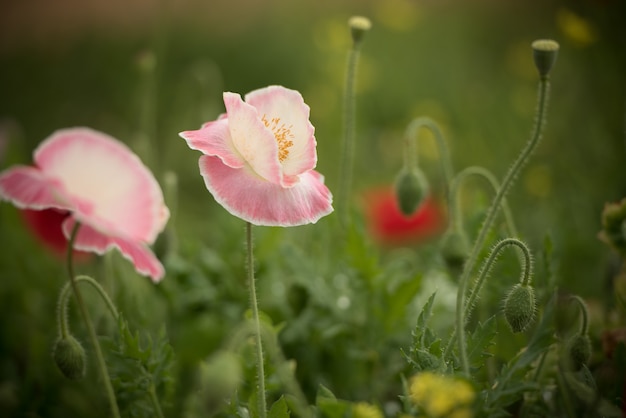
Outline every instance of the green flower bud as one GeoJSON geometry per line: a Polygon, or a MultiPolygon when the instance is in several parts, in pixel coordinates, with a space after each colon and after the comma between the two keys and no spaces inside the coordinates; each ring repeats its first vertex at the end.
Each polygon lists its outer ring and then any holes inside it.
{"type": "Polygon", "coordinates": [[[589,336],[586,334],[578,334],[578,333],[568,341],[566,345],[566,349],[567,361],[569,362],[569,366],[574,370],[580,370],[582,366],[588,363],[590,359],[592,350],[591,349],[591,342],[589,336]]]}
{"type": "Polygon", "coordinates": [[[523,332],[533,322],[536,308],[534,292],[533,287],[516,284],[507,295],[504,302],[504,313],[506,321],[514,333],[523,332]]]}
{"type": "Polygon", "coordinates": [[[443,237],[441,241],[441,253],[444,260],[449,269],[455,271],[459,271],[463,266],[469,253],[469,244],[465,235],[457,231],[449,230],[443,237]]]}
{"type": "Polygon", "coordinates": [[[538,70],[539,74],[542,78],[547,76],[554,64],[558,55],[559,45],[556,41],[543,39],[541,40],[537,40],[532,43],[533,55],[535,65],[538,70]]]}
{"type": "Polygon", "coordinates": [[[240,360],[234,353],[227,351],[219,351],[213,355],[206,361],[202,363],[200,369],[201,389],[199,393],[200,399],[207,411],[215,412],[224,404],[224,400],[228,399],[238,388],[242,381],[243,372],[240,360]]]}
{"type": "Polygon", "coordinates": [[[78,341],[72,336],[70,335],[66,338],[58,338],[53,348],[52,356],[58,368],[65,377],[72,380],[79,380],[83,378],[86,372],[86,354],[84,349],[78,341]]]}
{"type": "Polygon", "coordinates": [[[396,196],[399,208],[404,215],[408,217],[414,214],[428,193],[428,183],[423,173],[417,168],[402,170],[396,179],[395,186],[396,196]]]}
{"type": "Polygon", "coordinates": [[[370,20],[368,18],[360,16],[354,16],[349,19],[348,23],[350,27],[351,33],[352,38],[355,45],[360,44],[366,32],[370,30],[372,25],[370,20]]]}

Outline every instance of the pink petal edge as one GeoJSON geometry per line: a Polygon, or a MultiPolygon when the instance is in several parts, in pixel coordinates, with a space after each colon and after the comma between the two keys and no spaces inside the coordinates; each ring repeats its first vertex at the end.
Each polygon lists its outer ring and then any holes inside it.
{"type": "Polygon", "coordinates": [[[0,198],[9,201],[19,208],[24,209],[29,209],[40,210],[48,208],[53,208],[63,210],[71,210],[71,205],[67,200],[62,198],[63,194],[62,187],[46,178],[44,174],[36,168],[24,166],[17,166],[7,170],[0,174],[0,198]]]}
{"type": "Polygon", "coordinates": [[[227,118],[221,118],[215,121],[204,123],[201,129],[181,132],[179,136],[186,140],[189,148],[200,151],[206,155],[218,156],[226,165],[235,168],[240,168],[244,166],[245,162],[242,157],[235,149],[231,139],[227,118]]]}
{"type": "MultiPolygon", "coordinates": [[[[143,275],[148,276],[156,283],[162,280],[165,274],[164,267],[147,245],[142,242],[138,242],[118,237],[110,237],[99,232],[90,226],[82,223],[74,243],[74,249],[84,251],[93,252],[100,255],[104,254],[113,248],[117,248],[124,258],[130,261],[134,266],[137,272],[143,275]]],[[[62,226],[65,237],[69,238],[76,222],[71,215],[64,222],[62,226]]]]}
{"type": "Polygon", "coordinates": [[[223,164],[217,157],[207,156],[202,156],[199,161],[200,171],[205,181],[205,185],[217,201],[232,214],[255,225],[284,227],[315,223],[321,218],[332,212],[332,195],[328,189],[323,183],[323,177],[315,171],[310,171],[301,175],[299,183],[290,188],[284,188],[279,185],[267,182],[245,169],[233,169],[223,164]]]}
{"type": "Polygon", "coordinates": [[[80,127],[59,130],[43,141],[35,151],[34,158],[46,178],[53,179],[61,185],[72,204],[77,218],[109,234],[152,243],[164,228],[170,214],[164,203],[163,195],[158,183],[150,171],[126,145],[106,134],[87,128],[80,127]]]}

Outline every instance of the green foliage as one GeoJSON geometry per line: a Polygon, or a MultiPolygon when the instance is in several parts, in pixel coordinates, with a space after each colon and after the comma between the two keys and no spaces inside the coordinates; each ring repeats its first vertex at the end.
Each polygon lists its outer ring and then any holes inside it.
{"type": "Polygon", "coordinates": [[[168,408],[173,394],[174,382],[172,374],[174,363],[174,353],[170,345],[164,328],[160,331],[157,339],[153,341],[150,335],[141,337],[139,332],[132,333],[127,322],[121,314],[118,323],[118,333],[115,337],[103,339],[108,365],[121,413],[128,417],[155,417],[155,408],[168,408]]]}

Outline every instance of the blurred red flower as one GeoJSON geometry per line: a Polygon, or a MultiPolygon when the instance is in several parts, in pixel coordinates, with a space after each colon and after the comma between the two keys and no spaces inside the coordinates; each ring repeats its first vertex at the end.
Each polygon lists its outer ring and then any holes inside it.
{"type": "MultiPolygon", "coordinates": [[[[62,224],[70,214],[70,212],[53,209],[34,210],[24,209],[20,211],[23,219],[27,227],[30,231],[43,246],[52,252],[56,256],[63,258],[67,252],[67,248],[68,242],[62,231],[62,224]]],[[[75,261],[87,259],[90,253],[74,250],[74,257],[75,261]]]]}
{"type": "Polygon", "coordinates": [[[432,196],[428,196],[418,209],[416,213],[409,217],[404,216],[398,206],[393,187],[383,187],[367,191],[364,195],[364,204],[367,227],[374,238],[382,244],[390,246],[423,242],[435,237],[444,232],[446,225],[445,210],[432,196]]]}

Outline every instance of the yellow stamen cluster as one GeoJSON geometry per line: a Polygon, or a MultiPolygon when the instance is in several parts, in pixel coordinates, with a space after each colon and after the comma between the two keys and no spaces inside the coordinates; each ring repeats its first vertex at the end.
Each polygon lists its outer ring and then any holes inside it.
{"type": "Polygon", "coordinates": [[[431,418],[469,418],[473,416],[472,407],[475,397],[475,393],[471,385],[467,382],[453,377],[441,375],[430,372],[423,372],[416,375],[410,380],[409,391],[409,399],[421,410],[419,411],[431,418]]]}
{"type": "Polygon", "coordinates": [[[280,162],[284,161],[289,156],[289,149],[294,145],[293,140],[294,136],[291,131],[292,125],[287,126],[283,123],[281,124],[281,118],[272,118],[268,120],[266,115],[263,115],[262,121],[267,128],[271,129],[276,139],[278,146],[278,157],[280,162]]]}

